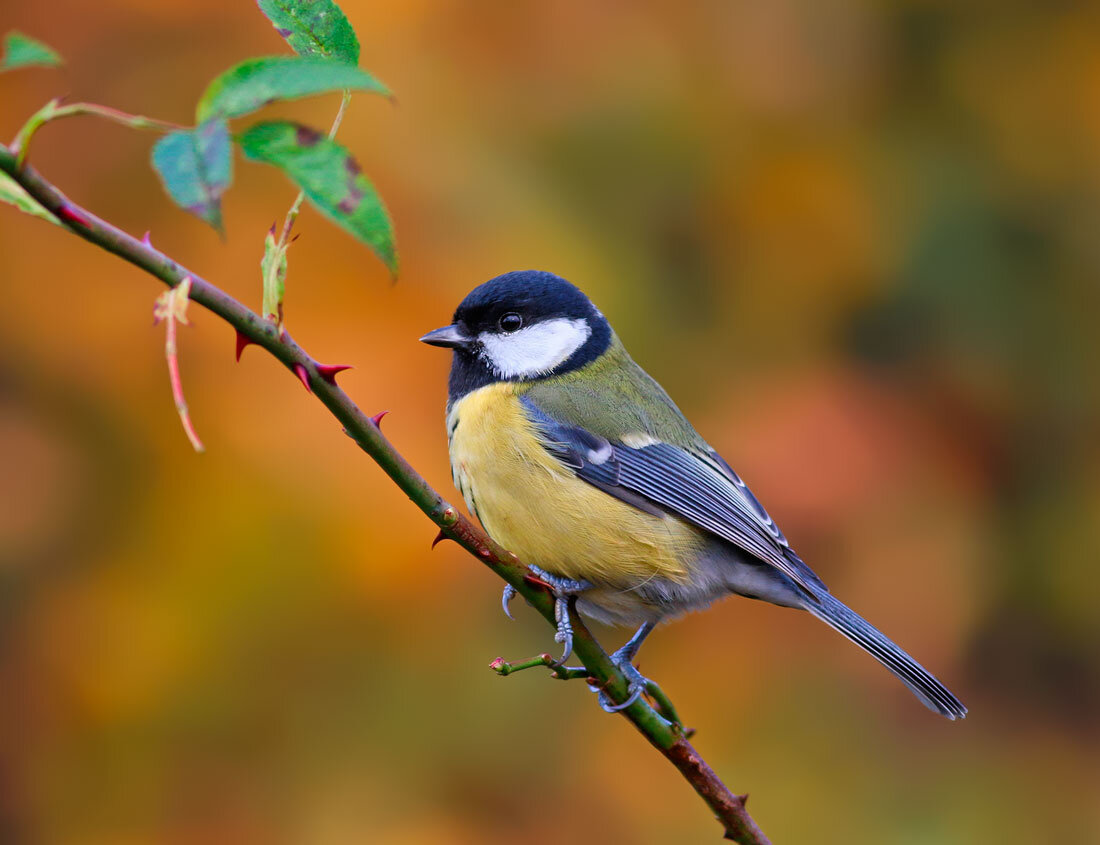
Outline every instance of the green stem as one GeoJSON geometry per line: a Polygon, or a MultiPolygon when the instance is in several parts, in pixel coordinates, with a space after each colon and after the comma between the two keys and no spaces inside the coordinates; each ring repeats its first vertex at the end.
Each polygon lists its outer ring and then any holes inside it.
{"type": "MultiPolygon", "coordinates": [[[[283,226],[275,246],[272,260],[276,266],[285,259],[285,254],[289,246],[290,234],[298,216],[306,193],[300,190],[285,216],[283,226]]],[[[276,324],[281,330],[284,325],[282,291],[273,289],[275,281],[265,275],[263,282],[263,315],[265,319],[274,318],[276,324]]],[[[341,103],[328,135],[330,139],[334,138],[345,116],[351,97],[351,89],[345,89],[342,94],[341,103]]]]}
{"type": "Polygon", "coordinates": [[[508,662],[499,657],[490,662],[490,668],[499,675],[504,676],[527,669],[543,666],[550,668],[552,677],[563,680],[571,680],[581,678],[586,678],[590,675],[585,667],[571,667],[563,665],[547,652],[523,661],[508,662]]]}
{"type": "Polygon", "coordinates": [[[60,107],[60,97],[50,101],[31,117],[18,132],[10,147],[17,153],[18,164],[22,166],[27,154],[32,137],[45,123],[64,118],[85,115],[97,116],[131,128],[164,132],[185,129],[181,125],[140,115],[134,115],[109,107],[91,103],[76,103],[60,107]]]}
{"type": "MultiPolygon", "coordinates": [[[[285,247],[294,223],[296,220],[305,197],[305,192],[299,192],[292,205],[285,216],[284,223],[277,246],[280,249],[285,247]]],[[[344,89],[342,96],[341,104],[328,134],[329,140],[334,138],[345,116],[351,97],[350,89],[344,89]]]]}
{"type": "MultiPolygon", "coordinates": [[[[225,292],[156,249],[73,203],[31,166],[21,168],[13,151],[0,143],[0,168],[21,185],[38,203],[57,216],[67,230],[101,248],[115,254],[174,288],[190,276],[190,298],[224,320],[245,338],[267,350],[291,372],[301,369],[311,390],[349,434],[398,486],[443,532],[512,586],[553,626],[555,601],[548,591],[524,578],[528,571],[513,554],[504,549],[442,498],[390,443],[376,424],[333,382],[320,375],[317,362],[287,335],[225,292]]],[[[745,810],[744,799],[729,790],[677,728],[641,697],[620,713],[675,766],[720,820],[727,837],[744,845],[766,845],[768,840],[745,810]]],[[[628,682],[579,617],[571,612],[575,652],[590,677],[616,701],[626,700],[628,682]]]]}
{"type": "Polygon", "coordinates": [[[681,729],[683,729],[683,723],[671,701],[660,686],[656,682],[647,679],[648,683],[646,689],[646,693],[656,702],[658,710],[665,719],[681,729]]]}

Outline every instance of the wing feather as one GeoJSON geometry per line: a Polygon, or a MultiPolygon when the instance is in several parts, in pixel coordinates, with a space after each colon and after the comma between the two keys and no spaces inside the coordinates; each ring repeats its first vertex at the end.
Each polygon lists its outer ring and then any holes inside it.
{"type": "Polygon", "coordinates": [[[582,479],[636,507],[652,512],[655,506],[673,514],[771,564],[812,595],[828,590],[814,572],[794,553],[781,531],[738,475],[715,452],[704,453],[661,442],[635,447],[610,441],[583,428],[559,423],[525,398],[524,407],[542,435],[547,450],[582,479]]]}

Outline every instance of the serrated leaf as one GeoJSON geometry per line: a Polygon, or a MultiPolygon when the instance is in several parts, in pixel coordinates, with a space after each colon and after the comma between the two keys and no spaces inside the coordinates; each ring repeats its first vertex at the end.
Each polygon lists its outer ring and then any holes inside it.
{"type": "Polygon", "coordinates": [[[0,72],[26,66],[56,66],[62,64],[62,60],[59,54],[45,44],[16,31],[10,31],[4,38],[4,55],[0,63],[0,72]]]}
{"type": "Polygon", "coordinates": [[[16,182],[5,172],[0,171],[0,202],[11,204],[21,211],[48,221],[57,225],[61,225],[60,221],[48,210],[40,204],[32,197],[16,182]]]}
{"type": "Polygon", "coordinates": [[[353,28],[340,7],[332,0],[257,0],[258,7],[295,52],[302,56],[319,56],[343,62],[353,66],[359,64],[360,46],[353,28]]]}
{"type": "Polygon", "coordinates": [[[256,124],[237,138],[245,155],[251,159],[268,163],[280,168],[294,181],[319,210],[370,247],[396,276],[398,263],[394,242],[392,222],[375,188],[363,174],[358,164],[343,145],[310,128],[286,121],[256,124]]]}
{"type": "Polygon", "coordinates": [[[224,119],[218,118],[207,121],[194,129],[173,132],[162,137],[153,148],[152,162],[168,194],[178,205],[212,225],[219,233],[223,232],[220,198],[232,181],[232,153],[228,127],[224,119]]]}
{"type": "Polygon", "coordinates": [[[211,82],[197,105],[197,118],[200,123],[213,115],[231,118],[250,113],[272,102],[345,89],[366,90],[389,96],[390,92],[383,84],[361,69],[318,56],[279,56],[249,59],[229,69],[211,82]]]}
{"type": "Polygon", "coordinates": [[[287,270],[287,252],[288,244],[279,245],[276,240],[273,227],[264,238],[264,253],[261,264],[263,287],[263,301],[262,306],[264,318],[274,318],[281,326],[283,315],[283,302],[285,291],[285,281],[287,270]]]}

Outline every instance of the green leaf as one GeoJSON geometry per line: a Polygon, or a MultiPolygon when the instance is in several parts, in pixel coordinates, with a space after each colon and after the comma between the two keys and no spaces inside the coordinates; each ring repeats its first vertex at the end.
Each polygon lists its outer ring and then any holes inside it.
{"type": "Polygon", "coordinates": [[[11,31],[4,37],[4,55],[0,63],[0,71],[36,65],[43,66],[56,66],[62,64],[62,60],[58,53],[46,45],[15,31],[11,31]]]}
{"type": "Polygon", "coordinates": [[[41,218],[57,225],[61,225],[60,221],[49,211],[41,205],[23,189],[20,185],[4,172],[0,170],[0,202],[9,203],[21,211],[41,218]]]}
{"type": "Polygon", "coordinates": [[[213,115],[231,118],[252,112],[271,102],[338,90],[351,89],[371,91],[390,96],[389,90],[371,75],[355,67],[318,56],[299,57],[281,56],[249,59],[231,68],[211,82],[197,105],[197,118],[200,123],[213,115]]]}
{"type": "Polygon", "coordinates": [[[152,162],[168,194],[177,204],[212,225],[219,233],[223,233],[220,198],[232,181],[232,160],[230,138],[226,121],[220,117],[203,123],[195,129],[173,132],[160,139],[153,149],[152,162]]]}
{"type": "Polygon", "coordinates": [[[331,0],[256,0],[260,9],[296,53],[302,56],[319,56],[336,60],[354,66],[358,64],[360,48],[355,32],[342,10],[331,0]]]}
{"type": "Polygon", "coordinates": [[[263,286],[263,318],[275,318],[280,326],[283,321],[283,302],[285,290],[285,281],[287,270],[287,249],[289,244],[280,245],[276,242],[274,224],[264,239],[264,253],[261,263],[263,286]]]}
{"type": "Polygon", "coordinates": [[[236,138],[247,158],[271,164],[282,169],[291,180],[295,182],[319,210],[370,247],[396,276],[398,264],[391,220],[377,192],[362,172],[358,164],[343,145],[310,128],[290,122],[281,121],[257,124],[236,138]]]}

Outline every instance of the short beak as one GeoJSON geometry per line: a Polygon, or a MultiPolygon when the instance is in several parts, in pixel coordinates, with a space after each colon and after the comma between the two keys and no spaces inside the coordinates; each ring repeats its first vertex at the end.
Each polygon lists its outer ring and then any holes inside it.
{"type": "Polygon", "coordinates": [[[429,345],[447,348],[460,348],[468,345],[474,340],[455,325],[450,325],[431,331],[423,336],[418,340],[429,345]]]}

